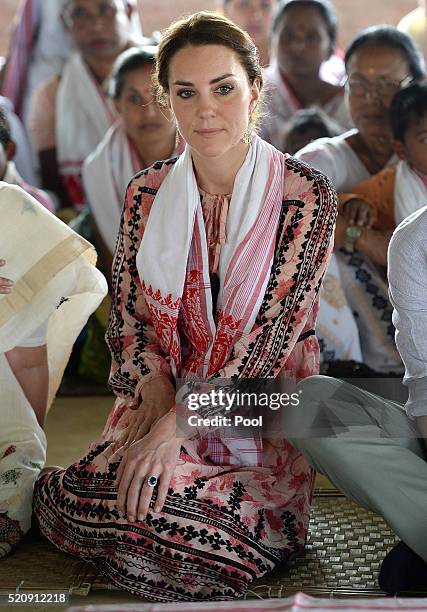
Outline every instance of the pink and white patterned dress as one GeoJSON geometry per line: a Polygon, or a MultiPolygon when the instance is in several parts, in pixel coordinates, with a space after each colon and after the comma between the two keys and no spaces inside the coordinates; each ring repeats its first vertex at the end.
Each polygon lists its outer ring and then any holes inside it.
{"type": "MultiPolygon", "coordinates": [[[[285,439],[263,439],[256,461],[247,466],[228,463],[226,450],[215,455],[203,435],[184,444],[162,513],[149,512],[145,521],[131,523],[116,510],[116,471],[119,463],[108,463],[106,455],[110,442],[117,439],[132,414],[129,404],[145,382],[159,375],[170,376],[169,364],[164,349],[169,322],[152,319],[137,272],[136,257],[155,195],[175,161],[159,162],[135,177],[128,188],[113,269],[114,298],[107,338],[113,360],[110,383],[117,397],[102,436],[75,465],[43,476],[36,484],[34,507],[36,520],[44,535],[62,550],[93,562],[112,583],[134,594],[156,601],[223,600],[244,596],[249,584],[303,549],[306,539],[314,474],[300,453],[285,439]]],[[[274,378],[279,375],[299,379],[318,373],[319,349],[314,332],[319,288],[330,256],[336,211],[336,196],[325,176],[295,159],[286,156],[283,197],[273,262],[265,295],[252,332],[237,343],[220,373],[226,378],[274,378]]],[[[191,282],[197,275],[189,260],[178,324],[183,370],[189,372],[199,356],[203,327],[197,283],[191,282]]],[[[201,193],[211,272],[215,272],[221,246],[226,238],[224,224],[228,209],[227,197],[201,193]]]]}

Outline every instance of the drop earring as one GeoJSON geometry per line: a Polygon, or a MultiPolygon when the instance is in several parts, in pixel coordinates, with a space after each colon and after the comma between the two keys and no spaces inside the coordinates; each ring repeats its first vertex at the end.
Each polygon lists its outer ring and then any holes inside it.
{"type": "Polygon", "coordinates": [[[250,113],[249,118],[248,125],[244,132],[242,137],[242,141],[244,144],[248,144],[251,142],[253,134],[253,113],[250,113]]]}

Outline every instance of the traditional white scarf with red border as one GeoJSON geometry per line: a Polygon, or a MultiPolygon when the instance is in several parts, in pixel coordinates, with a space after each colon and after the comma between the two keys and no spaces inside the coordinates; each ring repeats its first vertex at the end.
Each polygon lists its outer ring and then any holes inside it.
{"type": "Polygon", "coordinates": [[[263,300],[273,261],[278,224],[282,204],[285,163],[285,156],[255,135],[243,164],[236,176],[226,226],[227,241],[222,248],[219,263],[220,287],[217,306],[218,325],[214,320],[209,272],[208,251],[200,197],[193,168],[191,150],[188,146],[163,182],[154,200],[137,257],[137,267],[147,303],[155,319],[159,320],[164,317],[173,322],[164,332],[171,336],[161,343],[170,356],[173,375],[186,378],[190,373],[181,370],[180,345],[177,330],[178,315],[183,295],[186,278],[194,272],[202,275],[200,298],[203,314],[210,337],[204,361],[196,375],[206,377],[218,370],[228,361],[233,345],[244,335],[251,331],[263,300]],[[224,327],[230,339],[225,350],[218,350],[224,327]]]}
{"type": "Polygon", "coordinates": [[[97,146],[103,138],[115,120],[115,115],[111,102],[90,73],[79,53],[74,53],[65,66],[61,77],[56,104],[56,126],[57,154],[60,171],[65,183],[73,178],[79,183],[81,167],[85,159],[97,146]]]}

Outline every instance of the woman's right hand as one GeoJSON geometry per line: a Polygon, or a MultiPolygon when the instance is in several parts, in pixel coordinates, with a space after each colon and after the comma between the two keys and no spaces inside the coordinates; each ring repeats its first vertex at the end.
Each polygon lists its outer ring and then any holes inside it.
{"type": "MultiPolygon", "coordinates": [[[[14,283],[13,281],[7,278],[0,276],[0,294],[7,294],[11,293],[14,283]]],[[[0,267],[4,267],[6,263],[5,260],[0,260],[0,267]]]]}
{"type": "Polygon", "coordinates": [[[364,200],[355,198],[355,199],[350,200],[344,205],[343,215],[349,225],[356,225],[360,227],[372,228],[374,217],[371,206],[364,200]]]}

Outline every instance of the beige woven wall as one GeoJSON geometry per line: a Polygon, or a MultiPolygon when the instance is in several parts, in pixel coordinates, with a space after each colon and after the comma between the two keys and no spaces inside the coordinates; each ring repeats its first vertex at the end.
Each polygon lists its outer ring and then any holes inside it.
{"type": "MultiPolygon", "coordinates": [[[[333,0],[340,18],[340,42],[344,47],[357,31],[364,26],[376,23],[387,23],[396,24],[402,16],[417,6],[417,0],[333,0]]],[[[201,9],[211,10],[215,8],[217,0],[139,0],[141,13],[145,32],[150,32],[154,29],[160,29],[166,26],[171,20],[185,13],[190,13],[201,9]]],[[[5,54],[7,50],[10,29],[14,14],[19,4],[19,0],[0,0],[1,9],[0,14],[0,54],[5,54]]]]}

